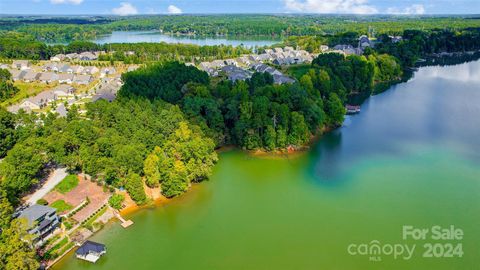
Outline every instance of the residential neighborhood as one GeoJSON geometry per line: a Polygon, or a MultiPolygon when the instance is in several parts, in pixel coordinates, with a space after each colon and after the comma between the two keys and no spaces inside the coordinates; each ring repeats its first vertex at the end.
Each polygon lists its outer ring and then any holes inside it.
{"type": "Polygon", "coordinates": [[[266,72],[271,74],[274,78],[274,83],[277,84],[291,83],[295,81],[276,69],[268,65],[285,66],[297,64],[311,63],[316,55],[303,50],[298,50],[287,46],[283,48],[278,47],[273,49],[266,49],[264,53],[260,54],[255,54],[245,55],[234,59],[216,60],[209,62],[203,62],[198,65],[198,68],[208,73],[211,77],[216,77],[220,75],[225,75],[230,81],[245,80],[251,78],[254,72],[266,72]]]}
{"type": "MultiPolygon", "coordinates": [[[[283,48],[277,47],[270,49],[265,49],[263,53],[246,55],[234,59],[216,60],[209,62],[203,62],[198,65],[198,68],[206,72],[213,77],[224,75],[231,81],[244,80],[250,79],[254,72],[269,73],[274,77],[274,84],[294,83],[294,80],[271,66],[286,66],[302,64],[310,64],[318,54],[310,53],[305,50],[295,49],[289,46],[283,48]]],[[[321,45],[320,48],[321,53],[338,53],[346,55],[362,55],[364,51],[367,47],[374,47],[373,41],[365,35],[358,37],[358,46],[339,44],[330,49],[327,45],[321,45]]]]}
{"type": "MultiPolygon", "coordinates": [[[[21,81],[25,83],[40,84],[44,85],[45,90],[8,107],[8,111],[16,113],[20,110],[28,112],[38,112],[47,107],[63,116],[71,105],[75,104],[80,106],[86,102],[95,101],[102,99],[112,102],[115,98],[118,91],[122,85],[120,73],[132,71],[138,68],[138,65],[130,65],[122,68],[111,66],[98,67],[92,64],[103,52],[82,52],[84,53],[59,54],[44,63],[34,64],[28,60],[16,60],[9,64],[0,64],[0,68],[8,69],[14,81],[21,81]],[[83,65],[79,63],[92,63],[89,65],[83,65]]],[[[210,62],[201,62],[197,67],[213,77],[224,76],[232,82],[248,80],[255,72],[266,73],[272,74],[275,84],[281,84],[294,83],[294,79],[284,74],[275,67],[281,67],[300,64],[309,64],[318,54],[310,53],[304,50],[287,46],[265,49],[263,53],[244,55],[234,59],[214,60],[210,62]]],[[[331,48],[325,45],[320,46],[321,53],[329,53],[333,52],[348,55],[354,54],[361,55],[366,48],[374,46],[374,42],[365,35],[358,37],[358,46],[339,44],[331,48]]],[[[402,37],[392,37],[393,42],[398,42],[402,37]]]]}
{"type": "Polygon", "coordinates": [[[84,103],[101,99],[112,101],[115,99],[117,92],[122,85],[121,78],[121,73],[136,70],[139,65],[132,65],[116,67],[114,66],[103,66],[97,67],[98,63],[92,61],[97,59],[100,52],[87,52],[79,54],[56,55],[49,61],[36,63],[28,60],[15,60],[10,64],[0,64],[0,68],[8,70],[12,75],[13,81],[23,83],[44,90],[17,102],[6,107],[11,112],[16,113],[22,110],[26,112],[46,112],[45,109],[59,113],[60,116],[65,116],[70,106],[74,104],[81,107],[84,103]],[[91,65],[81,65],[81,63],[91,63],[91,65]]]}

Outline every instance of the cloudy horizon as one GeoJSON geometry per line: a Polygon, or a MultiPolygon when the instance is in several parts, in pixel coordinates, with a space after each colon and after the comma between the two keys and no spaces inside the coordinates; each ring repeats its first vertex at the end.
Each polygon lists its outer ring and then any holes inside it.
{"type": "Polygon", "coordinates": [[[399,1],[377,0],[266,0],[262,1],[244,0],[223,1],[219,0],[172,0],[168,1],[158,0],[154,1],[144,0],[107,0],[103,1],[93,0],[22,0],[26,5],[18,5],[19,0],[1,0],[0,5],[0,14],[7,15],[11,14],[26,15],[117,15],[121,16],[157,14],[218,14],[233,13],[280,14],[284,13],[291,14],[360,14],[364,15],[385,14],[410,15],[473,14],[480,14],[480,0],[459,0],[455,1],[437,0],[403,0],[399,1]]]}

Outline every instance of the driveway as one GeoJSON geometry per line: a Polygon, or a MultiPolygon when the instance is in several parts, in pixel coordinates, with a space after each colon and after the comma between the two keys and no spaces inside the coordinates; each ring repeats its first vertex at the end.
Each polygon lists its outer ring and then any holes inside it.
{"type": "Polygon", "coordinates": [[[49,192],[68,175],[66,168],[58,168],[60,169],[55,169],[49,176],[47,180],[40,189],[39,189],[26,200],[27,205],[32,205],[36,203],[37,201],[43,197],[49,192]]]}

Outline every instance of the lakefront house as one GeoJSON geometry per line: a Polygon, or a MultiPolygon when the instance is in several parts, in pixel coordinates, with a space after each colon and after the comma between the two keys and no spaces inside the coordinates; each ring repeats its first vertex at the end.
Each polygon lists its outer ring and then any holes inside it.
{"type": "Polygon", "coordinates": [[[28,233],[34,237],[33,241],[37,246],[42,244],[44,240],[50,236],[60,224],[60,219],[56,213],[56,209],[51,207],[37,204],[35,204],[17,212],[14,216],[20,219],[26,219],[28,226],[28,233]]]}

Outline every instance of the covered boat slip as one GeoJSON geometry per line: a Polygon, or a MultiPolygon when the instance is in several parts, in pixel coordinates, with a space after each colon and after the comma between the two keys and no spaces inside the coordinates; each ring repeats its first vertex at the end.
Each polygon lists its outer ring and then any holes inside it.
{"type": "Polygon", "coordinates": [[[77,258],[88,261],[94,263],[103,255],[106,253],[106,249],[105,245],[91,241],[87,241],[79,247],[75,253],[77,258]]]}

